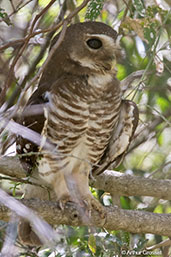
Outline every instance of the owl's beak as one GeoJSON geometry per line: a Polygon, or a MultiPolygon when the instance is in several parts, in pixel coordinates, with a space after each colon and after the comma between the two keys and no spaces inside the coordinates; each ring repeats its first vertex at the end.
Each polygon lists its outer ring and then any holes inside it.
{"type": "Polygon", "coordinates": [[[115,58],[111,59],[109,62],[105,62],[105,64],[103,63],[104,70],[106,71],[110,71],[116,68],[116,64],[117,62],[115,58]]]}
{"type": "Polygon", "coordinates": [[[105,70],[106,71],[110,71],[112,68],[112,63],[105,63],[105,66],[103,63],[103,66],[105,70]]]}

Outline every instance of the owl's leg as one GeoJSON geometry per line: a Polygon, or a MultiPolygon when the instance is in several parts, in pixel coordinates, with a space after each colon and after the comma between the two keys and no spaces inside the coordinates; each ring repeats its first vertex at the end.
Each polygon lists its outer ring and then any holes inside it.
{"type": "Polygon", "coordinates": [[[91,214],[93,210],[97,211],[99,214],[101,220],[101,224],[104,225],[106,216],[106,212],[104,207],[103,206],[91,193],[89,189],[89,172],[78,172],[78,170],[75,170],[70,177],[69,179],[67,176],[67,185],[70,184],[69,186],[70,188],[71,193],[71,197],[73,196],[82,208],[85,209],[85,212],[89,219],[91,216],[91,214]]]}
{"type": "Polygon", "coordinates": [[[100,216],[100,220],[102,225],[105,223],[105,219],[106,215],[104,207],[103,207],[99,201],[94,198],[89,189],[89,182],[88,178],[89,174],[88,172],[80,172],[80,166],[76,166],[71,173],[67,172],[58,172],[56,175],[56,179],[54,176],[53,183],[53,187],[57,197],[57,201],[59,201],[59,204],[62,210],[65,209],[65,204],[66,206],[67,202],[71,202],[76,203],[77,208],[79,213],[80,213],[80,216],[89,226],[92,210],[94,210],[98,212],[100,216]]]}
{"type": "Polygon", "coordinates": [[[105,223],[106,213],[105,209],[101,203],[94,197],[93,196],[91,193],[92,192],[88,192],[90,193],[83,196],[83,200],[88,209],[90,217],[91,215],[92,210],[94,210],[98,212],[100,217],[103,224],[105,223]]]}
{"type": "Polygon", "coordinates": [[[104,207],[103,207],[99,201],[94,198],[89,189],[89,174],[87,166],[86,166],[80,162],[78,162],[72,170],[72,172],[68,172],[68,169],[64,171],[56,173],[51,182],[53,185],[54,190],[56,194],[56,199],[59,203],[60,206],[62,210],[65,209],[65,205],[69,202],[77,203],[76,204],[77,208],[80,215],[84,220],[89,221],[92,211],[93,210],[97,211],[99,213],[102,224],[104,224],[104,222],[106,215],[104,207]],[[82,170],[86,170],[86,172],[82,172],[82,170]]]}
{"type": "Polygon", "coordinates": [[[60,210],[64,210],[65,206],[67,203],[68,202],[73,202],[73,200],[71,196],[71,194],[69,190],[65,179],[64,172],[61,172],[59,170],[53,178],[53,182],[52,180],[51,183],[54,189],[55,195],[56,193],[56,198],[55,200],[59,202],[59,207],[62,209],[60,210]]]}

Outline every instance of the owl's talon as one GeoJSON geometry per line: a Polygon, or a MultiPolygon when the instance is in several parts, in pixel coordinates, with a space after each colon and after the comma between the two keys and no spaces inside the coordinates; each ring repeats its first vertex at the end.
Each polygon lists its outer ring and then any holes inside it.
{"type": "Polygon", "coordinates": [[[83,198],[85,199],[82,201],[86,204],[86,208],[88,212],[88,215],[86,215],[90,218],[92,215],[92,210],[94,210],[99,213],[101,219],[102,225],[105,223],[106,218],[106,214],[105,209],[101,203],[97,200],[90,194],[91,195],[89,195],[83,198]]]}
{"type": "Polygon", "coordinates": [[[60,200],[59,203],[59,208],[63,211],[64,210],[64,206],[62,202],[60,200]]]}
{"type": "Polygon", "coordinates": [[[62,197],[59,201],[59,206],[62,211],[64,211],[65,207],[65,206],[68,202],[72,202],[70,196],[69,195],[62,197]]]}

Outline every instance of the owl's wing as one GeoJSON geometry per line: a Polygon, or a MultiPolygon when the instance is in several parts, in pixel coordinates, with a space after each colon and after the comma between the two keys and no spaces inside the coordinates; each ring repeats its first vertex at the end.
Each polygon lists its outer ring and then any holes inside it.
{"type": "MultiPolygon", "coordinates": [[[[33,167],[35,166],[37,157],[36,153],[38,152],[38,146],[31,142],[26,139],[25,139],[20,136],[17,137],[16,146],[17,153],[19,156],[20,161],[22,164],[24,169],[29,173],[31,172],[33,167]]],[[[42,114],[35,115],[31,116],[27,116],[23,117],[22,114],[17,121],[19,123],[30,129],[31,129],[41,134],[42,130],[44,126],[45,118],[43,113],[44,113],[42,110],[42,114]]],[[[46,86],[43,87],[39,87],[33,94],[30,98],[27,104],[27,106],[35,104],[40,105],[38,104],[43,104],[47,102],[46,97],[45,99],[44,94],[47,90],[46,86]]]]}
{"type": "Polygon", "coordinates": [[[114,128],[113,133],[108,146],[103,155],[99,163],[98,162],[98,167],[94,167],[92,171],[93,175],[97,175],[101,173],[107,169],[112,169],[118,166],[123,159],[129,146],[133,136],[136,128],[138,124],[139,114],[138,108],[134,102],[127,100],[122,100],[120,114],[118,123],[116,127],[114,128]]]}
{"type": "MultiPolygon", "coordinates": [[[[50,82],[44,83],[43,78],[38,87],[38,88],[29,99],[27,106],[32,105],[39,105],[45,104],[49,102],[47,95],[52,92],[57,93],[59,88],[64,88],[64,90],[66,90],[73,85],[76,85],[74,90],[73,88],[73,99],[75,96],[75,92],[79,90],[80,83],[83,81],[76,78],[78,77],[72,76],[67,75],[69,76],[64,75],[66,76],[62,76],[56,80],[51,83],[50,82]]],[[[16,144],[16,147],[17,153],[24,169],[29,173],[32,171],[36,164],[38,155],[37,154],[39,150],[39,147],[30,141],[21,137],[22,136],[18,136],[16,144]]],[[[41,134],[42,131],[44,127],[45,121],[46,119],[44,115],[44,111],[42,109],[42,114],[39,114],[31,116],[24,116],[19,119],[18,122],[23,125],[40,134],[41,134]]],[[[71,95],[71,99],[72,101],[72,97],[71,95]]]]}
{"type": "MultiPolygon", "coordinates": [[[[27,173],[28,176],[30,173],[34,172],[34,168],[36,164],[38,148],[38,146],[18,135],[16,143],[16,149],[19,156],[20,161],[24,169],[27,173]]],[[[33,229],[29,222],[21,218],[18,227],[18,236],[21,242],[25,245],[34,246],[39,246],[43,244],[33,229]]],[[[31,116],[20,117],[19,123],[41,134],[42,130],[44,126],[45,118],[42,111],[42,114],[31,116]]],[[[24,189],[24,198],[28,199],[31,198],[38,198],[47,200],[50,196],[50,192],[43,188],[34,185],[26,184],[23,189],[24,189]]],[[[46,85],[45,87],[39,87],[33,94],[28,101],[27,106],[36,104],[37,105],[46,103],[47,101],[44,95],[47,89],[46,85]]],[[[36,175],[34,174],[30,181],[35,182],[39,182],[36,175]]]]}

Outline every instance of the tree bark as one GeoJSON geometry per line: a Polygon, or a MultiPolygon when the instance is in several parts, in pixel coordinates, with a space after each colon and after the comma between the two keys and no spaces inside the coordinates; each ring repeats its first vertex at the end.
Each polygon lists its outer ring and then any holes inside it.
{"type": "MultiPolygon", "coordinates": [[[[63,224],[74,226],[85,226],[85,225],[97,227],[102,227],[108,230],[124,230],[133,233],[152,233],[171,237],[171,214],[162,214],[152,213],[138,210],[124,210],[117,207],[103,207],[106,214],[105,224],[101,225],[101,218],[98,212],[94,210],[84,219],[81,211],[81,207],[74,203],[67,203],[62,210],[58,202],[46,201],[38,199],[34,199],[24,200],[26,199],[18,201],[21,202],[33,210],[50,224],[56,225],[63,224]]],[[[107,170],[104,173],[90,180],[90,185],[98,189],[104,190],[106,192],[110,192],[113,196],[114,194],[128,196],[134,195],[149,196],[170,200],[171,198],[171,180],[160,180],[128,175],[115,171],[107,170]]],[[[13,179],[18,179],[22,181],[22,178],[26,178],[26,174],[21,165],[16,157],[2,157],[0,160],[0,173],[7,176],[6,178],[13,179]]],[[[14,208],[10,207],[10,205],[3,202],[7,207],[0,205],[0,220],[9,221],[11,210],[17,212],[14,208]]],[[[23,179],[23,183],[27,183],[26,179],[23,179]]]]}
{"type": "MultiPolygon", "coordinates": [[[[107,170],[98,176],[93,179],[90,179],[90,186],[103,190],[103,191],[111,193],[112,195],[115,194],[122,196],[148,196],[155,197],[160,199],[171,200],[171,180],[165,179],[167,180],[161,180],[129,175],[118,172],[111,170],[107,170]]],[[[16,157],[2,157],[0,160],[0,173],[4,175],[20,179],[26,177],[26,174],[19,161],[16,157]]],[[[28,181],[24,180],[22,181],[25,183],[28,181]]]]}
{"type": "MultiPolygon", "coordinates": [[[[54,225],[58,225],[63,224],[73,226],[87,226],[100,227],[104,228],[108,230],[124,230],[133,233],[149,233],[167,236],[171,237],[171,214],[160,214],[134,210],[125,210],[115,207],[104,207],[106,214],[106,220],[104,225],[101,225],[101,218],[99,215],[99,213],[94,210],[92,210],[91,214],[88,218],[89,224],[84,220],[80,214],[80,211],[77,204],[73,203],[67,203],[62,211],[58,203],[59,202],[45,201],[37,199],[31,199],[29,200],[21,200],[22,203],[29,207],[33,210],[50,224],[54,225]]],[[[10,216],[10,210],[6,207],[0,205],[0,219],[3,220],[8,221],[10,216]]]]}

